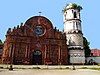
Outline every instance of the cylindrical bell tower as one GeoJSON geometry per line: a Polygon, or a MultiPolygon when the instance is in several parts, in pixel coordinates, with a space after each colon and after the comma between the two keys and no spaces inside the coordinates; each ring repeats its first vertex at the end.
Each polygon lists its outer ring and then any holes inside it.
{"type": "Polygon", "coordinates": [[[63,17],[64,15],[64,31],[66,34],[67,43],[69,51],[69,63],[74,64],[84,64],[85,62],[85,55],[83,47],[83,35],[81,25],[80,10],[82,10],[82,7],[74,3],[71,3],[69,4],[64,8],[63,13],[64,11],[63,17]]]}

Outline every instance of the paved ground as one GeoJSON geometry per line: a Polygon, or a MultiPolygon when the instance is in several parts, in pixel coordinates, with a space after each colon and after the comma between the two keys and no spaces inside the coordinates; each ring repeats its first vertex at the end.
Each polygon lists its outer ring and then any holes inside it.
{"type": "Polygon", "coordinates": [[[7,70],[9,69],[5,69],[7,68],[11,65],[4,65],[0,64],[0,69],[1,67],[0,71],[0,75],[100,75],[100,70],[96,70],[86,69],[79,69],[83,67],[92,68],[100,68],[100,66],[96,65],[87,65],[89,66],[85,65],[75,65],[76,70],[72,70],[73,66],[72,68],[72,65],[63,66],[65,65],[63,65],[59,66],[61,65],[57,66],[59,65],[54,66],[40,65],[13,65],[14,70],[12,71],[7,70]],[[42,69],[32,69],[35,68],[38,67],[42,69]],[[70,69],[65,69],[68,68],[70,69]],[[61,68],[63,69],[60,69],[61,68]]]}
{"type": "MultiPolygon", "coordinates": [[[[48,65],[50,66],[44,65],[13,65],[13,68],[26,68],[27,69],[35,67],[46,68],[61,68],[59,67],[63,68],[67,68],[66,67],[72,68],[72,65],[60,65],[62,66],[58,65],[52,65],[54,66],[48,65]]],[[[90,68],[100,68],[100,66],[96,65],[74,65],[76,69],[77,68],[87,67],[90,68]]],[[[0,64],[0,67],[6,68],[10,66],[11,65],[0,64]]]]}
{"type": "Polygon", "coordinates": [[[15,69],[12,71],[7,70],[9,69],[0,69],[0,75],[100,75],[100,71],[96,70],[84,69],[70,70],[43,70],[29,69],[15,69]]]}

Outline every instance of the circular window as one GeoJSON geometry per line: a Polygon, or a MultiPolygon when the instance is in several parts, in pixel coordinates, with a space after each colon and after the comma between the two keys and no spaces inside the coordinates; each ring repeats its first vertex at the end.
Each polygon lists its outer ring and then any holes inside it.
{"type": "Polygon", "coordinates": [[[39,25],[35,27],[35,31],[34,29],[36,35],[41,36],[45,33],[45,29],[41,26],[39,25]]]}

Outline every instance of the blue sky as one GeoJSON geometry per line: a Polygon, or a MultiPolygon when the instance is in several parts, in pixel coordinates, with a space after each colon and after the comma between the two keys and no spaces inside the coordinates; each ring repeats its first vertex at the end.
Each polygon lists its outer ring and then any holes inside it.
{"type": "Polygon", "coordinates": [[[37,13],[41,11],[43,16],[45,16],[52,21],[53,25],[58,28],[58,29],[63,30],[64,26],[63,25],[63,15],[62,10],[66,4],[71,3],[76,3],[82,6],[83,8],[82,12],[81,10],[82,27],[83,33],[86,38],[87,38],[90,43],[90,47],[93,48],[100,48],[99,41],[100,43],[100,17],[99,19],[100,15],[100,0],[0,0],[0,39],[4,41],[5,39],[5,35],[8,28],[13,28],[13,27],[18,25],[22,22],[24,23],[26,20],[33,16],[40,15],[37,13]]]}

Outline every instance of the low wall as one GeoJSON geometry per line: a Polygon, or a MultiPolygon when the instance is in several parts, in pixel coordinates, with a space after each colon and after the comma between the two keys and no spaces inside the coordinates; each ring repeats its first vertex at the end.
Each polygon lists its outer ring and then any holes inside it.
{"type": "Polygon", "coordinates": [[[96,62],[94,63],[100,64],[100,56],[96,57],[96,56],[92,57],[87,57],[86,59],[87,63],[92,62],[96,62]]]}

